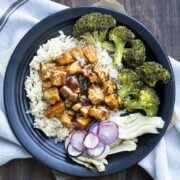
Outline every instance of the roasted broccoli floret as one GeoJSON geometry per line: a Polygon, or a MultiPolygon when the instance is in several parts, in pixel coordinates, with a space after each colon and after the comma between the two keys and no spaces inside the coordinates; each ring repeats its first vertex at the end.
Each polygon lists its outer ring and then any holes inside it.
{"type": "Polygon", "coordinates": [[[158,108],[160,103],[159,98],[156,93],[154,89],[147,87],[146,87],[140,91],[138,96],[134,99],[132,99],[125,104],[126,109],[130,112],[134,111],[135,110],[143,110],[146,114],[148,116],[155,116],[157,114],[158,108]]]}
{"type": "Polygon", "coordinates": [[[131,42],[135,37],[134,33],[129,29],[125,26],[118,26],[116,27],[110,31],[109,36],[109,40],[113,42],[114,42],[115,46],[114,61],[115,66],[120,67],[121,67],[122,63],[122,58],[124,50],[126,43],[131,42]]]}
{"type": "Polygon", "coordinates": [[[140,66],[144,63],[146,56],[146,51],[145,47],[143,43],[140,39],[136,39],[136,40],[131,41],[131,48],[125,48],[123,55],[123,57],[122,61],[125,67],[130,68],[135,68],[140,66]]]}
{"type": "Polygon", "coordinates": [[[155,87],[156,83],[159,81],[163,83],[163,84],[167,84],[170,79],[170,74],[167,69],[163,68],[163,66],[156,62],[153,61],[149,62],[144,62],[143,65],[135,69],[137,73],[140,77],[145,83],[146,84],[150,87],[155,87]]]}
{"type": "Polygon", "coordinates": [[[103,14],[97,12],[93,12],[95,13],[92,13],[85,15],[78,19],[74,25],[73,30],[73,36],[78,37],[76,38],[84,39],[89,43],[95,46],[96,43],[98,42],[102,42],[106,40],[107,33],[108,31],[116,26],[116,21],[111,15],[103,14]]]}
{"type": "Polygon", "coordinates": [[[120,104],[123,105],[124,101],[124,97],[125,98],[129,95],[137,96],[140,91],[144,86],[143,82],[141,81],[139,77],[134,70],[126,68],[122,70],[118,75],[118,79],[120,82],[122,86],[121,87],[119,91],[118,92],[118,99],[120,104]]]}

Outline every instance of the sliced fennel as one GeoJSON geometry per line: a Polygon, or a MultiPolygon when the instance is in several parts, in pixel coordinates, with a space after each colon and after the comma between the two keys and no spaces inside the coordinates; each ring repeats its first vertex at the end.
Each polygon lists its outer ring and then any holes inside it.
{"type": "Polygon", "coordinates": [[[71,157],[72,160],[77,163],[83,165],[87,168],[89,169],[93,169],[93,166],[89,163],[84,162],[76,158],[71,157]]]}
{"type": "Polygon", "coordinates": [[[157,128],[163,128],[164,124],[164,122],[161,117],[151,117],[143,116],[143,115],[139,113],[135,113],[127,116],[121,117],[115,117],[110,120],[113,121],[119,126],[119,138],[122,139],[133,139],[144,134],[150,133],[152,134],[156,134],[158,133],[157,128]]]}
{"type": "Polygon", "coordinates": [[[97,170],[100,172],[106,171],[105,170],[105,165],[107,165],[107,160],[103,159],[99,160],[91,158],[90,158],[86,156],[80,155],[82,156],[77,157],[76,159],[77,159],[83,162],[93,164],[95,167],[96,165],[97,170]]]}
{"type": "Polygon", "coordinates": [[[109,155],[121,152],[128,151],[135,151],[137,146],[135,142],[131,140],[127,140],[123,141],[118,145],[110,148],[110,151],[109,155]]]}

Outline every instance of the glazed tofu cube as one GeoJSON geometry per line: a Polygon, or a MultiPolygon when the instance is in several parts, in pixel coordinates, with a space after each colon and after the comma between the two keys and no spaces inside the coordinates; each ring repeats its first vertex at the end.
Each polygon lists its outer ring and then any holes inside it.
{"type": "Polygon", "coordinates": [[[72,109],[75,111],[77,111],[81,109],[82,108],[82,104],[80,103],[78,103],[74,105],[73,104],[72,109]]]}
{"type": "Polygon", "coordinates": [[[66,66],[55,66],[51,68],[51,72],[55,71],[66,72],[66,66]]]}
{"type": "Polygon", "coordinates": [[[93,107],[94,108],[90,108],[88,114],[93,117],[99,121],[102,121],[110,119],[109,118],[109,111],[106,109],[105,108],[101,109],[100,109],[93,107]]]}
{"type": "Polygon", "coordinates": [[[75,92],[80,92],[81,85],[79,83],[76,77],[74,76],[72,76],[72,78],[71,76],[67,82],[67,86],[75,92]]]}
{"type": "Polygon", "coordinates": [[[50,77],[50,72],[46,64],[40,63],[40,66],[39,75],[42,81],[48,80],[50,77]]]}
{"type": "Polygon", "coordinates": [[[91,45],[86,45],[83,49],[84,54],[86,58],[87,58],[90,63],[94,63],[97,62],[98,59],[96,53],[94,49],[91,45]]]}
{"type": "Polygon", "coordinates": [[[116,85],[109,85],[108,89],[107,87],[107,92],[108,94],[112,94],[116,89],[116,85]]]}
{"type": "Polygon", "coordinates": [[[63,113],[60,117],[60,121],[64,127],[72,129],[74,128],[74,125],[72,121],[72,117],[66,113],[64,115],[63,113]]]}
{"type": "Polygon", "coordinates": [[[71,64],[67,66],[66,71],[68,74],[69,75],[73,75],[80,71],[81,69],[81,65],[79,61],[76,61],[71,64]]]}
{"type": "Polygon", "coordinates": [[[65,106],[63,102],[59,102],[54,105],[50,107],[46,110],[45,110],[44,114],[47,118],[51,118],[65,111],[65,106]]]}
{"type": "Polygon", "coordinates": [[[52,86],[51,81],[49,80],[42,82],[42,90],[44,91],[52,86]]]}
{"type": "Polygon", "coordinates": [[[60,89],[60,93],[65,99],[69,99],[74,102],[77,100],[77,94],[72,91],[68,86],[64,86],[60,89]]]}
{"type": "Polygon", "coordinates": [[[108,78],[108,74],[100,67],[96,66],[93,68],[93,72],[97,75],[98,79],[98,83],[101,83],[102,84],[106,82],[108,78]]]}
{"type": "Polygon", "coordinates": [[[56,64],[59,65],[67,65],[73,62],[74,60],[71,54],[72,53],[69,53],[65,54],[55,59],[56,64]]]}
{"type": "Polygon", "coordinates": [[[52,85],[57,86],[61,86],[65,84],[66,82],[67,76],[67,72],[64,72],[57,69],[58,70],[52,70],[51,75],[51,79],[50,80],[52,85]]]}
{"type": "Polygon", "coordinates": [[[88,77],[90,74],[91,73],[92,73],[91,69],[87,68],[84,68],[82,69],[78,72],[84,76],[84,77],[88,77]]]}
{"type": "Polygon", "coordinates": [[[86,118],[82,117],[78,117],[75,121],[75,125],[77,129],[81,129],[82,130],[87,129],[90,124],[92,121],[92,119],[90,117],[86,118]]]}
{"type": "Polygon", "coordinates": [[[118,98],[115,94],[112,94],[106,97],[105,98],[105,102],[109,107],[110,109],[114,110],[118,110],[119,109],[119,105],[118,98]]]}
{"type": "Polygon", "coordinates": [[[43,96],[42,97],[43,101],[44,101],[49,104],[54,104],[58,101],[61,101],[59,94],[58,88],[54,87],[50,87],[52,88],[49,88],[44,91],[43,92],[43,96]]]}
{"type": "MultiPolygon", "coordinates": [[[[88,85],[90,81],[90,83],[96,83],[98,79],[97,75],[96,74],[92,72],[92,70],[88,68],[85,68],[80,71],[78,72],[82,75],[78,76],[81,78],[82,76],[83,79],[87,78],[89,80],[88,85]]],[[[83,83],[83,87],[85,84],[86,83],[83,83]]]]}
{"type": "Polygon", "coordinates": [[[103,91],[101,90],[99,86],[92,84],[94,85],[91,85],[88,89],[88,98],[91,102],[93,104],[101,104],[99,103],[104,102],[104,97],[105,99],[103,91]]]}
{"type": "Polygon", "coordinates": [[[85,62],[86,58],[85,60],[84,54],[82,49],[78,47],[76,47],[72,49],[71,54],[73,58],[81,62],[85,62]]]}
{"type": "Polygon", "coordinates": [[[90,83],[96,83],[98,80],[98,78],[96,74],[92,72],[91,72],[88,77],[90,83]]]}
{"type": "Polygon", "coordinates": [[[91,107],[92,106],[84,106],[80,109],[80,113],[84,116],[82,117],[87,118],[88,116],[88,112],[91,107]]]}
{"type": "Polygon", "coordinates": [[[103,85],[103,89],[106,93],[111,94],[115,92],[117,88],[116,84],[112,81],[108,80],[110,81],[106,81],[103,85]]]}

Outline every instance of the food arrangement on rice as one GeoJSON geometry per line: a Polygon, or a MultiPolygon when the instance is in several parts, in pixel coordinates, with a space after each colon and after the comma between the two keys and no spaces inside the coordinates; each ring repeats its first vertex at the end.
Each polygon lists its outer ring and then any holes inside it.
{"type": "Polygon", "coordinates": [[[160,102],[159,98],[154,89],[157,83],[167,84],[170,78],[169,72],[155,61],[146,61],[146,48],[144,44],[128,27],[118,24],[111,15],[96,13],[87,14],[79,18],[74,25],[73,30],[73,36],[66,36],[61,30],[59,36],[49,40],[38,49],[37,53],[33,58],[30,64],[30,74],[27,78],[25,84],[25,88],[27,96],[30,100],[30,112],[34,118],[34,127],[40,129],[49,137],[55,138],[56,142],[64,141],[67,154],[72,160],[90,169],[95,166],[99,172],[105,171],[105,165],[109,164],[106,158],[109,155],[126,151],[136,151],[137,145],[138,137],[148,133],[154,134],[158,134],[158,128],[162,129],[164,125],[162,118],[157,116],[157,113],[160,102]]]}

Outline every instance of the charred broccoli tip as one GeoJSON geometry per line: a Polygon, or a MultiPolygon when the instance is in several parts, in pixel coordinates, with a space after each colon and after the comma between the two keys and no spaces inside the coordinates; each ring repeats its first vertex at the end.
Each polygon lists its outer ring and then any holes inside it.
{"type": "Polygon", "coordinates": [[[83,16],[77,20],[73,27],[73,35],[78,38],[83,39],[84,39],[89,43],[95,46],[96,43],[105,41],[107,34],[108,31],[116,26],[116,20],[110,15],[103,14],[96,12],[88,14],[87,14],[83,16]]]}
{"type": "Polygon", "coordinates": [[[125,98],[129,95],[137,96],[140,91],[144,86],[143,82],[141,81],[139,77],[136,73],[136,72],[130,69],[125,68],[125,69],[122,70],[121,73],[118,74],[118,79],[120,82],[122,86],[121,87],[118,92],[119,100],[121,103],[122,105],[123,103],[125,98]]]}
{"type": "Polygon", "coordinates": [[[123,58],[122,60],[125,67],[131,68],[135,68],[142,65],[144,63],[146,56],[146,52],[145,47],[143,43],[140,39],[136,39],[136,40],[131,41],[131,46],[133,47],[129,48],[126,48],[123,54],[123,58]]]}
{"type": "Polygon", "coordinates": [[[145,83],[147,85],[150,87],[155,87],[156,83],[159,81],[163,83],[163,84],[167,84],[170,79],[170,74],[167,69],[163,68],[164,67],[160,64],[156,62],[153,61],[149,62],[144,62],[143,65],[135,69],[137,73],[140,77],[145,83]]]}
{"type": "Polygon", "coordinates": [[[155,116],[157,114],[158,108],[160,103],[159,98],[153,88],[146,87],[140,91],[138,97],[134,99],[131,99],[131,100],[127,102],[125,106],[127,110],[131,112],[135,110],[143,110],[146,114],[148,116],[155,116]]]}

